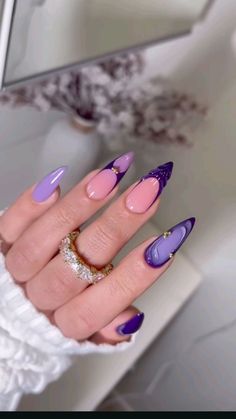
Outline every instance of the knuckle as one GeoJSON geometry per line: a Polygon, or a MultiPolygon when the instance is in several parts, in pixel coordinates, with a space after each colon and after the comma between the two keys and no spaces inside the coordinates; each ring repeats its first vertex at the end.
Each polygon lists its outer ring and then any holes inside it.
{"type": "Polygon", "coordinates": [[[66,270],[64,266],[61,266],[61,262],[60,265],[57,260],[54,260],[50,268],[51,287],[53,292],[54,296],[68,294],[68,293],[72,288],[73,290],[73,286],[75,283],[75,278],[73,274],[70,270],[66,270]]]}
{"type": "Polygon", "coordinates": [[[112,217],[104,216],[97,224],[95,230],[95,235],[100,246],[100,247],[107,248],[107,246],[111,246],[114,242],[114,241],[119,242],[123,242],[123,237],[124,235],[119,223],[116,219],[112,217]]]}
{"type": "Polygon", "coordinates": [[[34,246],[30,243],[26,246],[21,246],[17,247],[13,246],[13,247],[8,253],[6,257],[6,266],[8,270],[15,278],[16,279],[20,279],[23,275],[29,271],[29,269],[30,265],[34,262],[36,257],[35,255],[34,246]]]}
{"type": "Polygon", "coordinates": [[[126,264],[120,271],[118,279],[114,280],[115,281],[110,281],[110,293],[113,298],[118,295],[129,304],[151,285],[150,277],[148,276],[144,265],[142,261],[137,260],[133,263],[128,265],[126,264]]]}
{"type": "Polygon", "coordinates": [[[83,338],[83,339],[88,337],[95,333],[98,329],[97,320],[98,317],[90,306],[86,305],[83,304],[83,305],[80,309],[76,314],[77,319],[77,323],[79,328],[80,339],[83,338]]]}
{"type": "Polygon", "coordinates": [[[134,284],[132,280],[127,273],[123,276],[118,277],[120,278],[113,281],[110,281],[110,289],[109,287],[111,298],[115,298],[118,296],[122,299],[129,302],[134,300],[135,294],[135,289],[134,284]]]}
{"type": "Polygon", "coordinates": [[[148,275],[147,271],[147,267],[143,260],[144,259],[135,259],[132,264],[131,263],[127,269],[132,277],[132,283],[136,290],[140,290],[140,288],[143,292],[149,285],[150,287],[150,275],[148,275]]]}
{"type": "Polygon", "coordinates": [[[157,273],[155,269],[151,268],[147,268],[147,266],[143,259],[139,260],[138,260],[134,263],[129,268],[132,272],[132,283],[135,288],[136,295],[135,298],[136,298],[150,287],[156,279],[157,277],[157,273]]]}
{"type": "Polygon", "coordinates": [[[76,216],[75,209],[71,206],[67,204],[63,203],[63,205],[61,205],[57,208],[56,212],[53,216],[57,226],[57,228],[66,227],[74,225],[76,218],[76,216]]]}
{"type": "Polygon", "coordinates": [[[111,244],[114,239],[111,230],[109,230],[107,226],[102,223],[98,223],[95,230],[95,236],[97,241],[100,245],[100,247],[105,248],[111,244]]]}
{"type": "Polygon", "coordinates": [[[105,213],[104,216],[104,223],[109,231],[112,237],[122,241],[128,238],[129,234],[128,235],[130,221],[129,220],[129,214],[128,214],[122,210],[124,209],[117,211],[115,212],[117,213],[111,215],[110,212],[105,213]]]}

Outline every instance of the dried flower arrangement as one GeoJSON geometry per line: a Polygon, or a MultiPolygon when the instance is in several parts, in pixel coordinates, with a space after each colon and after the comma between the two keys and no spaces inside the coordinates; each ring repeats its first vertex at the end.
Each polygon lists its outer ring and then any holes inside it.
{"type": "Polygon", "coordinates": [[[140,80],[145,64],[143,55],[138,53],[130,53],[113,57],[101,63],[84,67],[80,69],[53,76],[42,82],[28,85],[0,96],[0,103],[12,106],[31,105],[43,111],[47,111],[51,109],[58,109],[74,117],[78,116],[96,123],[97,131],[109,139],[119,133],[126,137],[140,138],[154,142],[189,144],[186,127],[190,127],[206,114],[206,108],[196,102],[194,98],[187,94],[177,91],[171,87],[167,81],[159,79],[142,82],[140,80]]]}

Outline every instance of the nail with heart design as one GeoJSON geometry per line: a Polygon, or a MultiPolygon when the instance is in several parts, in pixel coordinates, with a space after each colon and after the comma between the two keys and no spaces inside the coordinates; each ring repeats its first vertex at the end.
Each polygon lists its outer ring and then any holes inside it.
{"type": "Polygon", "coordinates": [[[86,190],[88,195],[90,199],[96,200],[100,200],[105,198],[115,187],[121,180],[128,170],[132,163],[134,159],[134,152],[129,152],[117,158],[111,162],[106,166],[90,180],[87,186],[86,190]]]}
{"type": "Polygon", "coordinates": [[[154,268],[158,268],[162,266],[174,256],[174,255],[183,244],[191,232],[195,223],[195,218],[192,217],[183,221],[176,225],[166,232],[164,233],[150,244],[145,251],[144,256],[146,263],[150,266],[154,268]]]}

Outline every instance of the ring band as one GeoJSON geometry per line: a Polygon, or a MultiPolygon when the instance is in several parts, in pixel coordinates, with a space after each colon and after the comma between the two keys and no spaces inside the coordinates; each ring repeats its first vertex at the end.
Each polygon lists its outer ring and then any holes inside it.
{"type": "Polygon", "coordinates": [[[89,283],[89,284],[93,284],[101,280],[111,272],[113,268],[113,264],[108,264],[103,268],[99,270],[94,265],[89,265],[79,253],[76,247],[75,242],[80,233],[79,231],[73,231],[66,236],[62,241],[59,249],[62,256],[66,264],[68,264],[78,279],[83,280],[89,283]]]}

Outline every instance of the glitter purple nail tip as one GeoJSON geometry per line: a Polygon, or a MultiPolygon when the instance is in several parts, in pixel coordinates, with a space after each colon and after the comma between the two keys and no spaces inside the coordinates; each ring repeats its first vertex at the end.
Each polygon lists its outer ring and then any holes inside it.
{"type": "Polygon", "coordinates": [[[159,197],[162,192],[162,191],[166,185],[172,174],[173,168],[173,161],[172,163],[171,161],[159,166],[156,168],[151,170],[148,174],[143,177],[142,177],[141,181],[152,177],[156,178],[159,182],[159,188],[158,193],[156,197],[156,199],[159,197]]]}
{"type": "Polygon", "coordinates": [[[163,265],[175,254],[185,241],[191,232],[195,223],[195,218],[192,217],[188,219],[181,222],[173,227],[165,233],[159,237],[152,243],[146,249],[144,254],[145,262],[152,267],[157,268],[163,265]]]}

